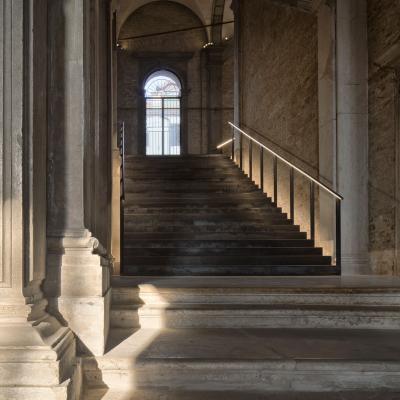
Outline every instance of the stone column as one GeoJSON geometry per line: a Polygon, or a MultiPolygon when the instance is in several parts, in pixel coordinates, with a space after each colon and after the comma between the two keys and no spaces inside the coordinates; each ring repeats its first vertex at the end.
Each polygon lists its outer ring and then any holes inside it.
{"type": "MultiPolygon", "coordinates": [[[[89,157],[94,150],[89,146],[93,141],[89,135],[92,131],[88,122],[92,115],[97,115],[90,99],[91,79],[97,79],[97,75],[91,73],[91,68],[96,68],[94,61],[90,62],[89,47],[94,46],[90,39],[91,27],[91,6],[96,7],[96,1],[72,0],[52,0],[49,4],[49,102],[48,162],[49,168],[48,211],[48,274],[45,287],[47,296],[51,299],[52,312],[59,312],[59,318],[63,318],[77,336],[80,351],[97,355],[103,355],[107,338],[110,291],[110,262],[106,251],[96,238],[85,227],[85,180],[84,167],[95,168],[95,164],[85,164],[84,157],[89,157]]],[[[108,48],[103,42],[101,49],[108,48]]],[[[92,18],[102,18],[98,14],[92,18]]]]}
{"type": "Polygon", "coordinates": [[[241,68],[240,64],[241,56],[241,49],[240,26],[241,21],[240,6],[240,0],[232,0],[231,8],[232,8],[234,15],[234,79],[234,123],[239,127],[240,121],[241,100],[240,102],[241,94],[240,82],[241,76],[241,68]]]}
{"type": "Polygon", "coordinates": [[[222,140],[222,131],[223,127],[222,123],[222,75],[223,53],[223,46],[219,45],[217,46],[212,46],[204,50],[207,55],[207,62],[206,66],[208,73],[208,105],[207,109],[208,121],[208,152],[212,152],[222,140]]]}
{"type": "MultiPolygon", "coordinates": [[[[336,14],[335,1],[331,0],[325,0],[319,2],[315,11],[318,22],[318,86],[319,124],[319,179],[331,188],[336,189],[336,93],[336,14]]],[[[323,247],[326,254],[334,254],[335,222],[335,203],[331,196],[324,191],[319,191],[318,199],[319,207],[318,240],[317,244],[323,247]]]]}
{"type": "Polygon", "coordinates": [[[47,302],[40,289],[45,275],[46,228],[46,156],[45,152],[46,132],[46,64],[47,2],[43,0],[0,0],[0,198],[0,303],[0,399],[76,399],[80,396],[79,369],[75,359],[75,339],[73,333],[47,312],[47,302]]]}
{"type": "MultiPolygon", "coordinates": [[[[241,46],[242,46],[240,33],[241,31],[241,0],[232,0],[231,7],[234,14],[234,83],[234,124],[240,127],[241,117],[241,84],[240,86],[241,78],[241,46]]],[[[235,137],[235,144],[234,146],[235,158],[238,162],[239,160],[240,135],[236,134],[235,137]]]]}
{"type": "Polygon", "coordinates": [[[369,272],[368,257],[368,91],[368,58],[366,0],[337,0],[337,172],[338,190],[344,197],[342,209],[342,274],[363,274],[369,272]]]}

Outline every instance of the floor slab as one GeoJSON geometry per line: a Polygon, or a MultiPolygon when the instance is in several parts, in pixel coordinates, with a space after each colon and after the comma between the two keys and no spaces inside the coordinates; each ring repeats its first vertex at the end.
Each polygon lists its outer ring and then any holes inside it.
{"type": "Polygon", "coordinates": [[[331,360],[358,361],[389,361],[400,362],[400,350],[399,331],[389,330],[355,330],[325,329],[170,329],[152,330],[141,329],[119,343],[120,338],[116,335],[113,339],[115,347],[105,355],[103,359],[130,359],[133,363],[137,360],[166,359],[225,360],[331,360]]]}
{"type": "Polygon", "coordinates": [[[400,291],[400,277],[368,275],[363,276],[343,276],[309,277],[269,277],[261,276],[247,277],[243,276],[233,277],[209,277],[205,276],[191,277],[179,276],[181,277],[136,277],[114,276],[112,282],[113,286],[118,287],[130,287],[148,284],[161,288],[212,288],[222,288],[226,287],[233,288],[265,288],[269,290],[279,289],[292,290],[305,290],[309,289],[314,290],[328,291],[333,290],[355,290],[400,291]]]}
{"type": "Polygon", "coordinates": [[[396,400],[400,399],[400,392],[389,393],[375,392],[350,392],[328,393],[302,392],[304,393],[264,393],[252,392],[208,391],[180,391],[180,392],[164,390],[143,390],[122,392],[102,390],[92,390],[87,393],[83,400],[322,400],[396,400]]]}

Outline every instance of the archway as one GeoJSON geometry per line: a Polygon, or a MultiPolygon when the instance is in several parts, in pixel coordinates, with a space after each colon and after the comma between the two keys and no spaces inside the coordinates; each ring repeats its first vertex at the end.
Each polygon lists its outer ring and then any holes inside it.
{"type": "Polygon", "coordinates": [[[146,118],[145,116],[146,125],[145,129],[146,141],[146,155],[181,155],[181,85],[178,77],[170,71],[160,70],[151,74],[147,79],[144,86],[146,107],[145,108],[146,118]]]}

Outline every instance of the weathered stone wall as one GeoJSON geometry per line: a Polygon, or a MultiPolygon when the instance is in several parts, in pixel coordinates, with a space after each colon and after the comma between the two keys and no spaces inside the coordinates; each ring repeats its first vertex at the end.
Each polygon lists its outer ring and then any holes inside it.
{"type": "Polygon", "coordinates": [[[399,110],[396,98],[399,94],[399,81],[395,79],[395,68],[385,56],[400,41],[400,2],[391,0],[368,0],[368,35],[369,57],[369,218],[370,262],[374,273],[393,274],[399,272],[399,268],[396,264],[396,219],[399,211],[398,186],[396,179],[396,171],[399,167],[399,161],[398,157],[399,147],[398,137],[399,133],[398,126],[399,110]]]}
{"type": "MultiPolygon", "coordinates": [[[[240,98],[241,106],[240,119],[241,125],[263,142],[270,145],[279,153],[314,175],[318,177],[318,69],[317,16],[307,13],[266,0],[254,0],[240,2],[241,18],[241,83],[240,98]]],[[[296,222],[301,224],[303,229],[308,229],[309,221],[308,187],[302,179],[298,178],[296,185],[296,222]]],[[[288,169],[281,168],[278,202],[288,212],[289,201],[288,169]]],[[[268,194],[272,194],[272,180],[266,177],[266,187],[268,194]]],[[[255,178],[258,182],[258,169],[256,163],[255,178]]],[[[255,151],[253,159],[258,160],[258,151],[255,151]]],[[[266,164],[269,168],[271,159],[266,159],[266,164]]],[[[245,150],[245,164],[247,162],[245,150]]]]}
{"type": "Polygon", "coordinates": [[[130,37],[195,27],[202,24],[198,17],[189,9],[177,3],[161,1],[151,3],[136,10],[126,21],[120,31],[119,38],[122,48],[118,53],[118,120],[125,121],[127,149],[130,154],[144,152],[144,128],[143,85],[147,75],[157,69],[168,69],[176,73],[181,80],[183,85],[182,100],[182,143],[185,151],[189,153],[207,153],[222,139],[222,122],[226,117],[224,109],[232,106],[224,104],[230,96],[233,100],[233,74],[226,59],[232,58],[232,53],[225,54],[226,44],[205,49],[203,47],[208,41],[204,28],[170,34],[139,38],[134,40],[123,40],[130,37]],[[223,100],[223,91],[228,93],[223,100]]]}
{"type": "Polygon", "coordinates": [[[223,110],[222,117],[222,129],[223,133],[222,137],[224,141],[231,137],[231,129],[227,123],[228,120],[233,122],[234,116],[234,92],[233,94],[234,88],[233,84],[234,80],[234,66],[233,43],[233,38],[227,44],[223,55],[222,76],[222,106],[223,110]]]}

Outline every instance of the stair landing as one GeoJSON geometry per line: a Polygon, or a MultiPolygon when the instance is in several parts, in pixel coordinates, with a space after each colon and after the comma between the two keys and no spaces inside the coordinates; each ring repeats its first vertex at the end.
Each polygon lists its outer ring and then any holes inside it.
{"type": "Polygon", "coordinates": [[[85,378],[90,390],[87,399],[132,400],[196,400],[237,399],[308,400],[322,397],[328,400],[399,400],[400,383],[400,278],[363,276],[359,277],[117,277],[113,279],[110,335],[106,354],[102,357],[88,357],[84,359],[85,378]]]}

